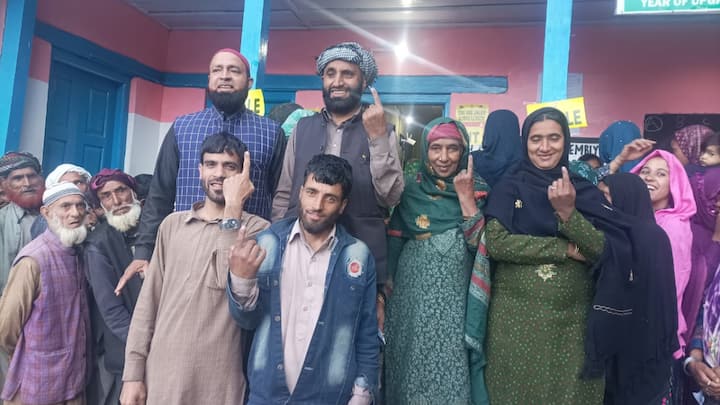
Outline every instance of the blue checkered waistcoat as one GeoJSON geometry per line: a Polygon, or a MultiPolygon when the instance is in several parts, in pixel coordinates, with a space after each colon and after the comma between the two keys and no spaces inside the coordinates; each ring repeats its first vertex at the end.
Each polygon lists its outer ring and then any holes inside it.
{"type": "Polygon", "coordinates": [[[243,209],[249,212],[270,219],[272,196],[268,183],[271,161],[277,138],[278,124],[267,118],[259,116],[246,109],[239,113],[226,118],[212,106],[202,111],[178,117],[173,124],[177,145],[179,149],[179,167],[176,186],[175,211],[189,210],[193,203],[204,199],[204,194],[199,179],[198,170],[200,147],[204,139],[208,136],[225,130],[237,137],[248,147],[252,163],[250,177],[254,184],[255,190],[243,209]]]}

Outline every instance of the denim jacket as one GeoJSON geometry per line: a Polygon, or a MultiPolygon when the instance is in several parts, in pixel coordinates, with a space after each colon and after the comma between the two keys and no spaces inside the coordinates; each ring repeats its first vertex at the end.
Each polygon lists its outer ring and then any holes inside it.
{"type": "Polygon", "coordinates": [[[325,295],[323,304],[295,390],[290,394],[285,379],[281,325],[280,284],[284,251],[296,218],[290,218],[277,222],[257,236],[257,243],[268,253],[257,274],[259,294],[255,308],[244,308],[233,297],[229,282],[227,290],[231,314],[241,328],[256,331],[248,361],[248,379],[250,392],[248,404],[305,404],[312,405],[347,404],[350,399],[355,382],[376,394],[379,369],[379,345],[376,309],[376,277],[374,259],[366,245],[348,234],[341,225],[337,225],[335,238],[325,282],[325,295]]]}

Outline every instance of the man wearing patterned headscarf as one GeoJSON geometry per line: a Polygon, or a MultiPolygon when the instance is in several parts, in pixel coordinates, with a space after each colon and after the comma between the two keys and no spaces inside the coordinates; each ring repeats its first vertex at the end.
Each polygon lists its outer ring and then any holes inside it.
{"type": "Polygon", "coordinates": [[[100,221],[94,230],[88,236],[85,249],[86,276],[92,293],[92,306],[98,310],[91,313],[92,319],[93,337],[101,337],[102,348],[95,352],[102,354],[95,358],[98,364],[93,377],[103,382],[87,393],[94,395],[88,403],[118,404],[120,396],[125,348],[132,314],[142,285],[138,277],[131,278],[118,296],[113,292],[125,269],[133,259],[133,245],[137,236],[137,230],[141,212],[141,205],[136,193],[137,184],[134,178],[128,174],[116,169],[103,169],[92,178],[89,184],[91,196],[98,201],[105,213],[106,221],[100,221]]]}
{"type": "MultiPolygon", "coordinates": [[[[0,158],[0,182],[9,202],[0,211],[0,296],[2,296],[9,274],[12,263],[20,249],[32,240],[30,229],[34,221],[39,215],[39,209],[42,204],[42,195],[44,191],[43,179],[41,175],[41,166],[37,158],[26,152],[8,152],[0,158]]],[[[0,387],[4,386],[4,378],[8,368],[8,356],[0,350],[0,387]]]]}
{"type": "MultiPolygon", "coordinates": [[[[339,221],[354,236],[367,244],[375,257],[379,287],[383,285],[386,277],[386,230],[384,221],[390,208],[397,204],[404,187],[404,181],[398,153],[398,140],[393,128],[386,122],[382,104],[377,91],[371,87],[377,76],[378,68],[370,52],[354,42],[345,42],[328,47],[317,58],[317,71],[321,78],[323,98],[325,106],[320,113],[300,120],[289,139],[279,183],[273,201],[272,220],[297,216],[300,188],[303,183],[305,167],[313,156],[324,153],[339,156],[347,160],[352,167],[352,189],[347,206],[339,221]],[[374,100],[374,104],[366,105],[361,104],[361,95],[369,87],[374,100]]],[[[378,316],[381,329],[384,322],[384,296],[379,288],[378,303],[378,316]]]]}
{"type": "Polygon", "coordinates": [[[44,180],[41,174],[41,166],[37,158],[29,153],[21,152],[8,152],[0,158],[0,178],[4,178],[3,186],[10,203],[0,210],[0,296],[4,289],[12,262],[21,248],[31,241],[31,226],[39,214],[39,209],[42,204],[42,195],[44,191],[44,180]]]}

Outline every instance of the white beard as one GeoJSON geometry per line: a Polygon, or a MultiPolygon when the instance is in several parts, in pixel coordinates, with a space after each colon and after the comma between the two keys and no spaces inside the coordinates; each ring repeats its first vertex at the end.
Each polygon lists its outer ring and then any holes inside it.
{"type": "Polygon", "coordinates": [[[104,209],[106,218],[109,225],[121,232],[125,232],[133,228],[138,224],[141,214],[141,205],[138,200],[134,199],[133,203],[126,205],[130,207],[130,210],[124,214],[119,215],[115,215],[110,211],[104,209]]]}
{"type": "Polygon", "coordinates": [[[85,239],[87,235],[87,230],[85,226],[81,225],[76,228],[67,228],[63,226],[59,218],[52,216],[48,218],[48,227],[59,239],[62,245],[66,247],[72,247],[81,244],[85,239]]]}

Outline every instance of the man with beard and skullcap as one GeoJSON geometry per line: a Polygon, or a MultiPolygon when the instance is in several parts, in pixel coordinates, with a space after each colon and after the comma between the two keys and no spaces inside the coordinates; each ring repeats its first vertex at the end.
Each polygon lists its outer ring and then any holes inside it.
{"type": "Polygon", "coordinates": [[[32,240],[31,233],[31,226],[39,214],[44,188],[44,180],[41,174],[41,166],[37,158],[29,153],[21,152],[7,152],[0,160],[0,177],[4,177],[3,187],[11,203],[0,210],[0,271],[0,295],[3,292],[12,263],[20,249],[32,240]]]}
{"type": "Polygon", "coordinates": [[[118,292],[127,278],[139,271],[144,271],[153,251],[158,228],[162,220],[174,210],[181,211],[190,209],[192,204],[203,198],[203,192],[196,178],[196,164],[201,144],[208,135],[224,131],[234,135],[246,145],[253,161],[250,177],[256,190],[247,202],[246,211],[269,220],[273,195],[281,169],[286,140],[280,124],[265,117],[259,116],[244,107],[244,103],[254,80],[250,77],[248,60],[237,50],[226,48],[216,52],[210,61],[207,92],[208,99],[212,102],[211,106],[202,111],[178,117],[168,132],[160,149],[148,196],[144,205],[133,261],[127,270],[127,276],[123,278],[118,286],[118,292]]]}
{"type": "MultiPolygon", "coordinates": [[[[386,278],[386,228],[384,220],[388,215],[388,210],[399,202],[404,186],[403,174],[398,153],[398,140],[393,128],[386,122],[382,104],[376,90],[371,87],[377,76],[377,67],[373,56],[354,41],[334,45],[323,51],[317,59],[317,71],[322,79],[322,88],[325,107],[320,113],[300,120],[290,138],[283,165],[283,169],[273,201],[272,220],[297,216],[299,190],[303,183],[304,169],[311,158],[319,153],[330,154],[346,159],[352,166],[352,190],[347,207],[338,222],[344,226],[350,234],[366,243],[372,252],[376,262],[378,284],[382,287],[386,278]],[[361,105],[361,95],[366,88],[370,88],[375,102],[370,105],[361,105]]],[[[384,296],[380,287],[378,298],[378,316],[381,329],[384,323],[384,296]]]]}
{"type": "Polygon", "coordinates": [[[254,188],[250,175],[252,168],[246,146],[236,136],[223,132],[206,137],[196,158],[199,181],[206,196],[204,200],[196,202],[190,210],[170,214],[160,226],[155,250],[133,313],[126,345],[121,405],[150,404],[168,405],[191,404],[235,405],[243,403],[245,388],[243,331],[233,325],[228,308],[228,297],[225,292],[228,282],[228,258],[241,226],[251,238],[270,225],[267,221],[242,209],[254,188]]]}
{"type": "Polygon", "coordinates": [[[13,264],[6,290],[0,301],[0,349],[11,356],[10,366],[1,397],[8,404],[27,404],[66,405],[85,404],[85,390],[87,379],[90,329],[86,285],[82,259],[78,247],[88,234],[84,224],[86,203],[82,192],[72,183],[62,182],[44,191],[41,213],[48,221],[48,230],[22,248],[13,264]]]}
{"type": "Polygon", "coordinates": [[[113,291],[125,269],[132,260],[132,245],[136,237],[141,211],[141,205],[136,193],[137,185],[133,177],[119,170],[103,169],[92,178],[89,187],[93,198],[97,199],[105,214],[105,220],[99,222],[95,228],[89,235],[85,246],[86,274],[94,300],[91,303],[91,319],[95,341],[101,341],[101,346],[97,352],[98,366],[95,379],[103,389],[92,392],[100,397],[93,401],[99,404],[118,404],[120,395],[125,348],[131,318],[141,287],[141,280],[137,277],[130,279],[120,295],[116,296],[113,291]]]}
{"type": "MultiPolygon", "coordinates": [[[[69,182],[74,184],[85,194],[88,190],[88,183],[92,175],[85,168],[71,164],[65,163],[58,166],[45,177],[45,187],[48,188],[61,182],[69,182]]],[[[41,234],[47,229],[47,223],[43,216],[38,216],[35,220],[31,227],[31,237],[34,239],[41,234]]]]}

